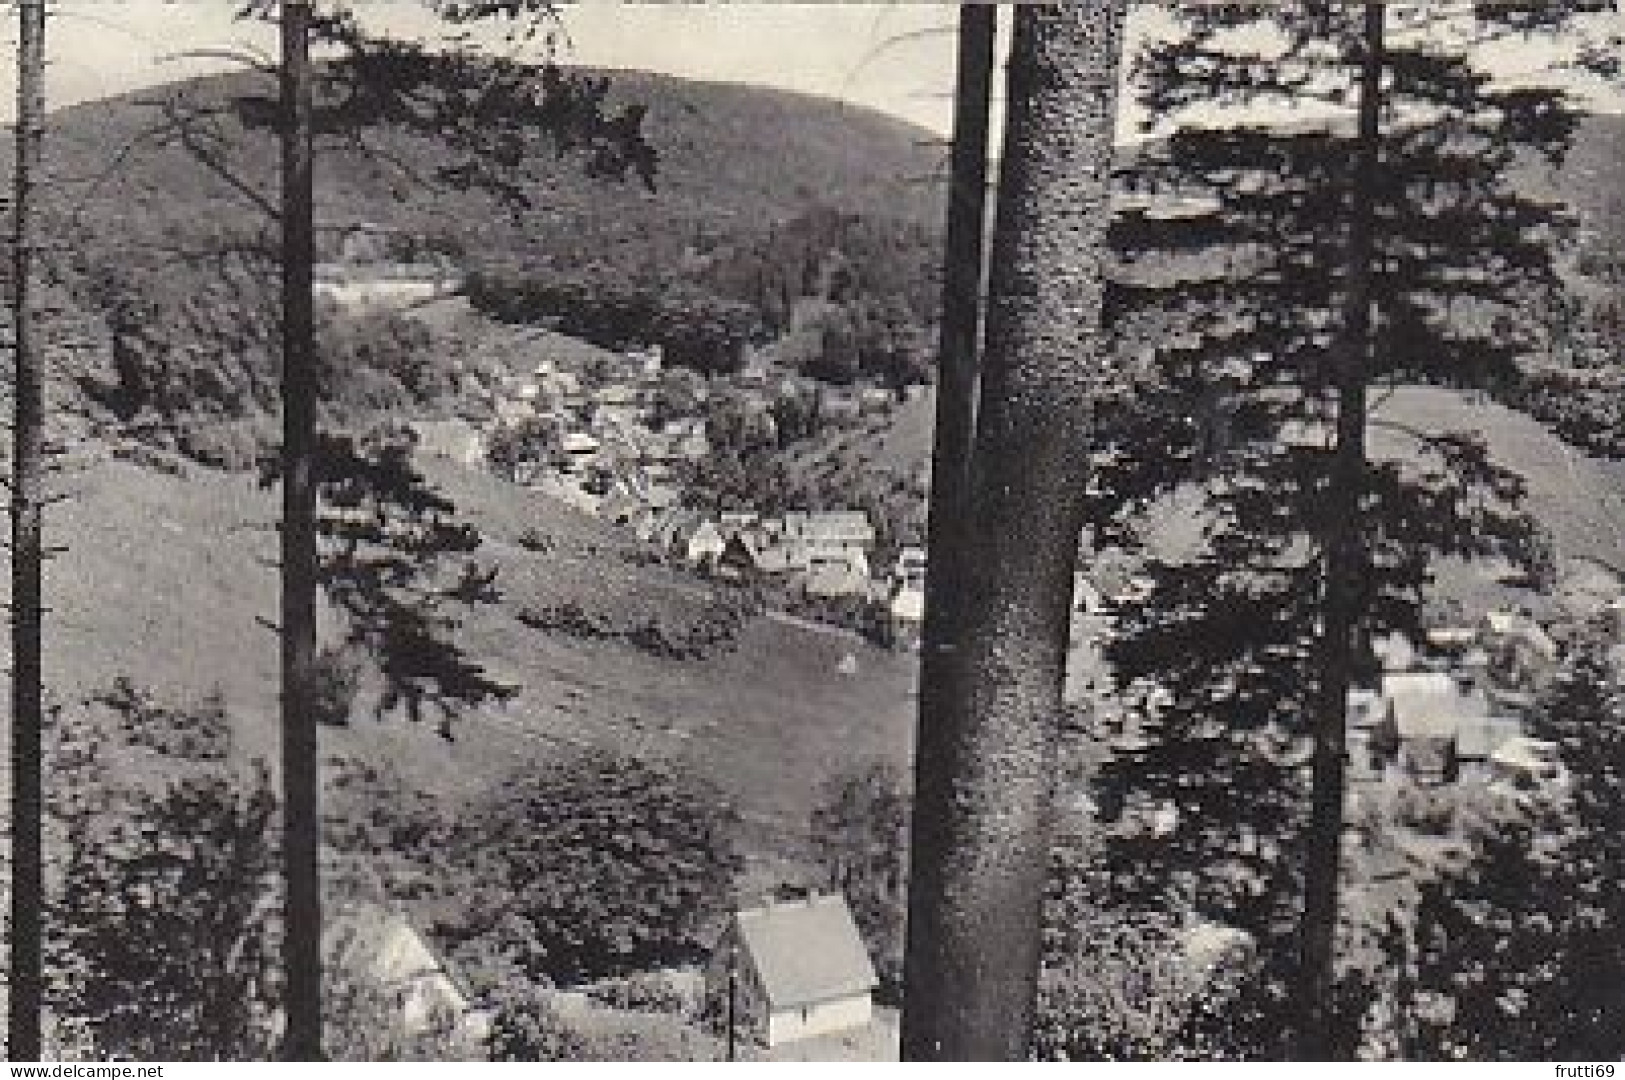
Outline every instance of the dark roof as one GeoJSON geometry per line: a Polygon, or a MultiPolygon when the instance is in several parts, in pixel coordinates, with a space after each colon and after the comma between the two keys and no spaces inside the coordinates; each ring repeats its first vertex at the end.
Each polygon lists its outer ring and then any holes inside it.
{"type": "Polygon", "coordinates": [[[743,910],[735,916],[743,950],[759,979],[772,1010],[792,1009],[870,991],[879,983],[875,970],[844,898],[834,894],[743,910]]]}

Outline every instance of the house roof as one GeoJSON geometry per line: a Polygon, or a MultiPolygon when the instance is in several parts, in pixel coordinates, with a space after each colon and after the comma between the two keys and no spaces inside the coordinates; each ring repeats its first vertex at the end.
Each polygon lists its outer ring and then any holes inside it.
{"type": "Polygon", "coordinates": [[[743,949],[773,1010],[791,1009],[871,991],[878,983],[876,972],[843,896],[831,895],[738,911],[736,924],[743,949]]]}
{"type": "Polygon", "coordinates": [[[890,604],[890,612],[893,617],[909,621],[923,621],[925,605],[925,595],[923,590],[911,587],[903,587],[895,593],[890,604]]]}
{"type": "Polygon", "coordinates": [[[1556,743],[1520,735],[1509,740],[1495,751],[1491,756],[1495,761],[1518,768],[1539,769],[1560,761],[1556,743]]]}
{"type": "Polygon", "coordinates": [[[912,567],[923,568],[927,566],[928,559],[926,550],[921,546],[903,546],[898,553],[896,561],[900,567],[912,567]]]}
{"type": "Polygon", "coordinates": [[[1474,721],[1487,714],[1487,701],[1479,694],[1463,693],[1454,675],[1444,672],[1408,672],[1385,675],[1382,689],[1390,704],[1399,736],[1403,739],[1449,739],[1457,737],[1464,723],[1474,721]]]}
{"type": "Polygon", "coordinates": [[[870,544],[875,540],[875,531],[865,511],[786,512],[783,518],[783,528],[786,536],[810,542],[870,544]]]}
{"type": "Polygon", "coordinates": [[[688,538],[688,544],[721,549],[725,543],[720,529],[714,521],[708,520],[702,520],[693,529],[688,538]]]}
{"type": "Polygon", "coordinates": [[[600,441],[590,434],[579,432],[573,432],[565,435],[562,440],[561,445],[564,452],[569,453],[594,453],[600,448],[600,441]]]}
{"type": "Polygon", "coordinates": [[[364,907],[353,911],[342,913],[329,920],[323,935],[324,952],[330,965],[381,990],[394,990],[416,985],[427,988],[447,1010],[459,1014],[467,1009],[467,1002],[418,933],[403,917],[376,907],[364,907]]]}
{"type": "Polygon", "coordinates": [[[1463,723],[1458,735],[1457,757],[1468,760],[1485,760],[1511,741],[1522,735],[1522,724],[1518,718],[1486,716],[1463,723]]]}

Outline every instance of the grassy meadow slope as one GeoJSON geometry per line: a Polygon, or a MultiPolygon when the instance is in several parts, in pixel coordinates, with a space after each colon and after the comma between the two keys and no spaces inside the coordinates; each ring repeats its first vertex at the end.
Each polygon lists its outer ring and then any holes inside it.
{"type": "MultiPolygon", "coordinates": [[[[500,568],[498,606],[469,612],[462,640],[495,674],[522,687],[515,701],[468,717],[449,744],[428,724],[358,715],[350,728],[323,730],[324,753],[388,762],[410,784],[452,799],[477,793],[518,766],[581,745],[602,745],[688,764],[720,786],[763,839],[794,841],[803,828],[821,779],[875,756],[906,764],[911,737],[913,660],[869,648],[847,635],[816,633],[762,616],[748,623],[734,650],[697,660],[669,660],[617,642],[589,641],[526,627],[515,618],[522,607],[573,600],[592,611],[691,617],[708,596],[698,581],[662,568],[640,564],[629,539],[542,497],[443,461],[427,462],[431,476],[487,537],[479,557],[500,568]],[[552,549],[542,555],[519,545],[526,532],[547,535],[552,549]],[[842,675],[836,668],[848,653],[858,658],[858,674],[842,675]]],[[[191,700],[217,686],[228,698],[241,754],[276,760],[276,638],[265,624],[276,612],[274,498],[245,476],[195,468],[184,479],[101,455],[77,462],[63,487],[73,495],[49,517],[50,541],[66,548],[48,570],[47,683],[57,701],[78,702],[125,674],[169,700],[191,700]]]]}

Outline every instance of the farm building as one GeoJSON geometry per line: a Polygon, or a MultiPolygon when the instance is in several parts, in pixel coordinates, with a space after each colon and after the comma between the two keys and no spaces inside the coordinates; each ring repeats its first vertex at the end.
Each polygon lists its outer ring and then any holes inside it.
{"type": "Polygon", "coordinates": [[[1463,724],[1459,732],[1456,753],[1461,774],[1465,778],[1483,779],[1491,776],[1491,760],[1503,747],[1523,735],[1522,722],[1516,717],[1483,716],[1475,718],[1463,724]]]}
{"type": "Polygon", "coordinates": [[[864,1027],[873,1020],[872,992],[878,984],[876,973],[846,902],[842,896],[813,894],[805,898],[740,910],[722,940],[707,974],[710,995],[726,994],[730,963],[736,976],[735,1017],[740,1031],[774,1047],[806,1038],[864,1027]]]}

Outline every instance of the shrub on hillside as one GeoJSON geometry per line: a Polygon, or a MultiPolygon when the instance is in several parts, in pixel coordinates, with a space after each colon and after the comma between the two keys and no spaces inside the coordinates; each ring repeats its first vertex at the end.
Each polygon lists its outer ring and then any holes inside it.
{"type": "Polygon", "coordinates": [[[53,950],[63,979],[53,1011],[77,1025],[96,1058],[122,1060],[251,1060],[267,1058],[274,1049],[273,1021],[278,1002],[274,958],[277,802],[263,766],[246,778],[216,770],[175,780],[159,794],[121,788],[111,793],[100,814],[70,820],[62,889],[52,920],[58,937],[53,950]]]}
{"type": "Polygon", "coordinates": [[[608,1007],[625,1011],[685,1016],[692,1010],[694,1003],[688,995],[669,978],[661,973],[637,973],[624,978],[601,981],[585,988],[586,995],[592,1000],[608,1007]]]}
{"type": "Polygon", "coordinates": [[[230,754],[231,734],[223,694],[216,688],[196,703],[179,707],[160,704],[151,692],[138,686],[128,676],[120,676],[97,700],[115,712],[122,733],[127,742],[165,756],[198,762],[222,761],[230,754]]]}
{"type": "Polygon", "coordinates": [[[563,985],[694,963],[706,957],[719,918],[732,900],[733,881],[741,865],[734,841],[735,818],[716,791],[674,768],[599,751],[590,751],[526,770],[463,811],[438,860],[454,867],[455,880],[448,887],[439,934],[455,946],[501,931],[508,940],[508,952],[529,978],[541,976],[563,985]]]}
{"type": "Polygon", "coordinates": [[[678,660],[701,660],[732,649],[748,621],[761,612],[760,600],[751,595],[730,590],[717,590],[696,613],[665,611],[628,615],[587,608],[576,600],[522,609],[516,616],[521,623],[535,630],[561,634],[585,640],[620,641],[655,656],[678,660]]]}
{"type": "Polygon", "coordinates": [[[312,701],[318,723],[329,726],[348,726],[361,682],[367,666],[364,655],[355,646],[342,644],[323,648],[315,657],[312,674],[312,701]]]}

